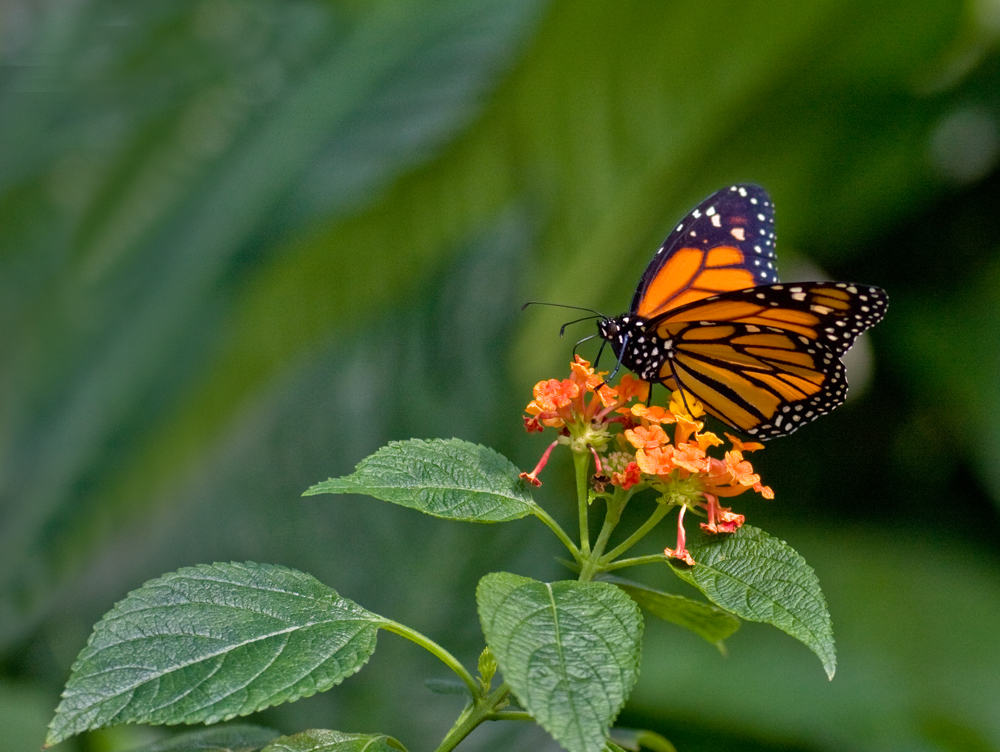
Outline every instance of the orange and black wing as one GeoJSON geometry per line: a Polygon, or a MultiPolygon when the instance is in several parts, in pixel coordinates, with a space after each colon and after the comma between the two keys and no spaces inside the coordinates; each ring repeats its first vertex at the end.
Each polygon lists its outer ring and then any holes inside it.
{"type": "Polygon", "coordinates": [[[630,313],[650,319],[716,294],[777,282],[774,246],[774,222],[773,205],[768,194],[757,185],[733,185],[714,193],[692,210],[668,236],[649,264],[633,297],[630,313]]]}
{"type": "Polygon", "coordinates": [[[668,346],[671,354],[662,365],[659,377],[668,388],[680,389],[697,397],[711,414],[740,431],[764,439],[785,435],[843,403],[848,386],[840,357],[854,344],[859,335],[883,319],[889,298],[881,288],[844,283],[813,282],[768,285],[711,296],[662,315],[648,323],[668,346]]]}

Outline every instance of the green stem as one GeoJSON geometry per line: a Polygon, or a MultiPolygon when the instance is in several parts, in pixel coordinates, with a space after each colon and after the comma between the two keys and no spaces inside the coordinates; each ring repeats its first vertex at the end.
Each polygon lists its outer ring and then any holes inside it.
{"type": "Polygon", "coordinates": [[[627,559],[622,559],[606,565],[602,567],[603,571],[610,571],[631,566],[641,565],[653,563],[661,563],[668,561],[668,557],[663,554],[653,554],[627,559]]]}
{"type": "Polygon", "coordinates": [[[582,561],[580,549],[576,546],[559,524],[541,507],[536,506],[533,513],[554,532],[559,539],[567,548],[578,563],[582,561]]]}
{"type": "Polygon", "coordinates": [[[602,558],[600,563],[605,564],[614,560],[634,545],[652,530],[663,518],[668,513],[672,507],[668,504],[658,503],[656,508],[652,514],[643,525],[638,528],[632,535],[602,558]]]}
{"type": "Polygon", "coordinates": [[[617,488],[614,496],[607,500],[607,510],[602,528],[590,554],[583,563],[579,577],[579,582],[589,582],[597,572],[601,570],[603,561],[601,555],[613,531],[620,520],[622,512],[629,497],[617,488]]]}
{"type": "Polygon", "coordinates": [[[455,724],[434,752],[450,752],[470,733],[484,721],[496,718],[507,718],[506,714],[501,715],[499,711],[506,704],[510,689],[505,682],[484,698],[480,697],[474,704],[467,707],[459,717],[455,724]]]}
{"type": "Polygon", "coordinates": [[[573,452],[578,500],[578,510],[580,529],[580,549],[583,556],[588,557],[591,551],[589,538],[588,497],[588,485],[587,480],[589,471],[590,455],[586,450],[582,452],[573,452]]]}
{"type": "Polygon", "coordinates": [[[404,625],[391,621],[387,621],[382,624],[383,629],[399,635],[414,642],[427,650],[437,657],[457,674],[467,686],[474,701],[478,701],[482,696],[482,692],[477,682],[459,661],[449,652],[441,646],[420,633],[404,625]]]}
{"type": "Polygon", "coordinates": [[[525,711],[499,711],[490,716],[489,720],[530,721],[534,723],[536,719],[529,713],[525,711]]]}

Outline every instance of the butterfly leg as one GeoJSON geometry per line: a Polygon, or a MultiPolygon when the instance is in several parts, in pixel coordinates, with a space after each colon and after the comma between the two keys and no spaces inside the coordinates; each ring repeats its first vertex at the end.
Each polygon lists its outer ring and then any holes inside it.
{"type": "MultiPolygon", "coordinates": [[[[577,348],[585,342],[595,338],[599,335],[592,335],[582,339],[575,344],[572,354],[575,358],[577,354],[577,348]]],[[[594,363],[594,369],[596,370],[604,348],[607,341],[603,339],[594,363]]]]}
{"type": "MultiPolygon", "coordinates": [[[[609,383],[616,375],[622,365],[621,356],[619,355],[618,360],[614,369],[604,381],[596,387],[596,390],[609,383]]],[[[607,340],[604,340],[600,348],[594,363],[594,369],[596,369],[607,340]]],[[[626,335],[620,352],[625,352],[629,339],[629,335],[626,335]]]]}
{"type": "Polygon", "coordinates": [[[677,386],[677,391],[679,391],[686,411],[687,411],[688,415],[693,415],[690,407],[687,402],[685,391],[680,380],[677,376],[672,359],[668,359],[672,376],[674,381],[677,386]]]}

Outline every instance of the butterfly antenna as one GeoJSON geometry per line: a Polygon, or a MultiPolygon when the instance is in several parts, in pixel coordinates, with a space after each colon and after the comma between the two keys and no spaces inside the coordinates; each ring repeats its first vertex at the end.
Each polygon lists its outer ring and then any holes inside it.
{"type": "MultiPolygon", "coordinates": [[[[538,305],[563,308],[575,310],[585,311],[601,318],[607,318],[604,314],[594,309],[578,306],[540,301],[529,301],[522,305],[521,310],[525,310],[529,306],[534,305],[538,305]]],[[[592,317],[584,317],[588,319],[592,317]]]]}
{"type": "MultiPolygon", "coordinates": [[[[605,318],[599,314],[594,314],[571,321],[566,323],[562,325],[559,332],[559,336],[563,338],[566,328],[571,325],[583,321],[589,320],[600,317],[601,318],[605,318]]],[[[581,342],[591,338],[593,337],[589,337],[584,340],[581,340],[581,342]]]]}
{"type": "Polygon", "coordinates": [[[595,371],[598,366],[601,357],[604,349],[608,341],[603,339],[596,357],[594,361],[594,366],[595,371]]]}
{"type": "MultiPolygon", "coordinates": [[[[599,384],[595,389],[595,391],[599,389],[615,377],[621,366],[621,356],[619,356],[616,366],[606,379],[599,384]]],[[[607,344],[607,340],[604,340],[595,359],[593,368],[596,370],[599,361],[605,345],[607,344]]],[[[624,338],[620,352],[625,352],[630,335],[627,334],[624,338]]]]}

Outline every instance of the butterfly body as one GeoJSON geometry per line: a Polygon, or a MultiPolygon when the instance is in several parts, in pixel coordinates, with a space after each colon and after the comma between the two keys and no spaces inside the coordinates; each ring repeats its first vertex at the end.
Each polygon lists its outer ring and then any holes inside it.
{"type": "Polygon", "coordinates": [[[598,322],[599,336],[608,341],[620,362],[642,379],[697,398],[709,413],[745,434],[764,439],[785,435],[843,403],[848,387],[841,359],[860,334],[883,318],[888,302],[883,289],[873,286],[827,282],[779,283],[775,268],[773,206],[767,194],[757,186],[739,185],[717,192],[693,209],[666,239],[645,272],[627,313],[598,322]]]}

